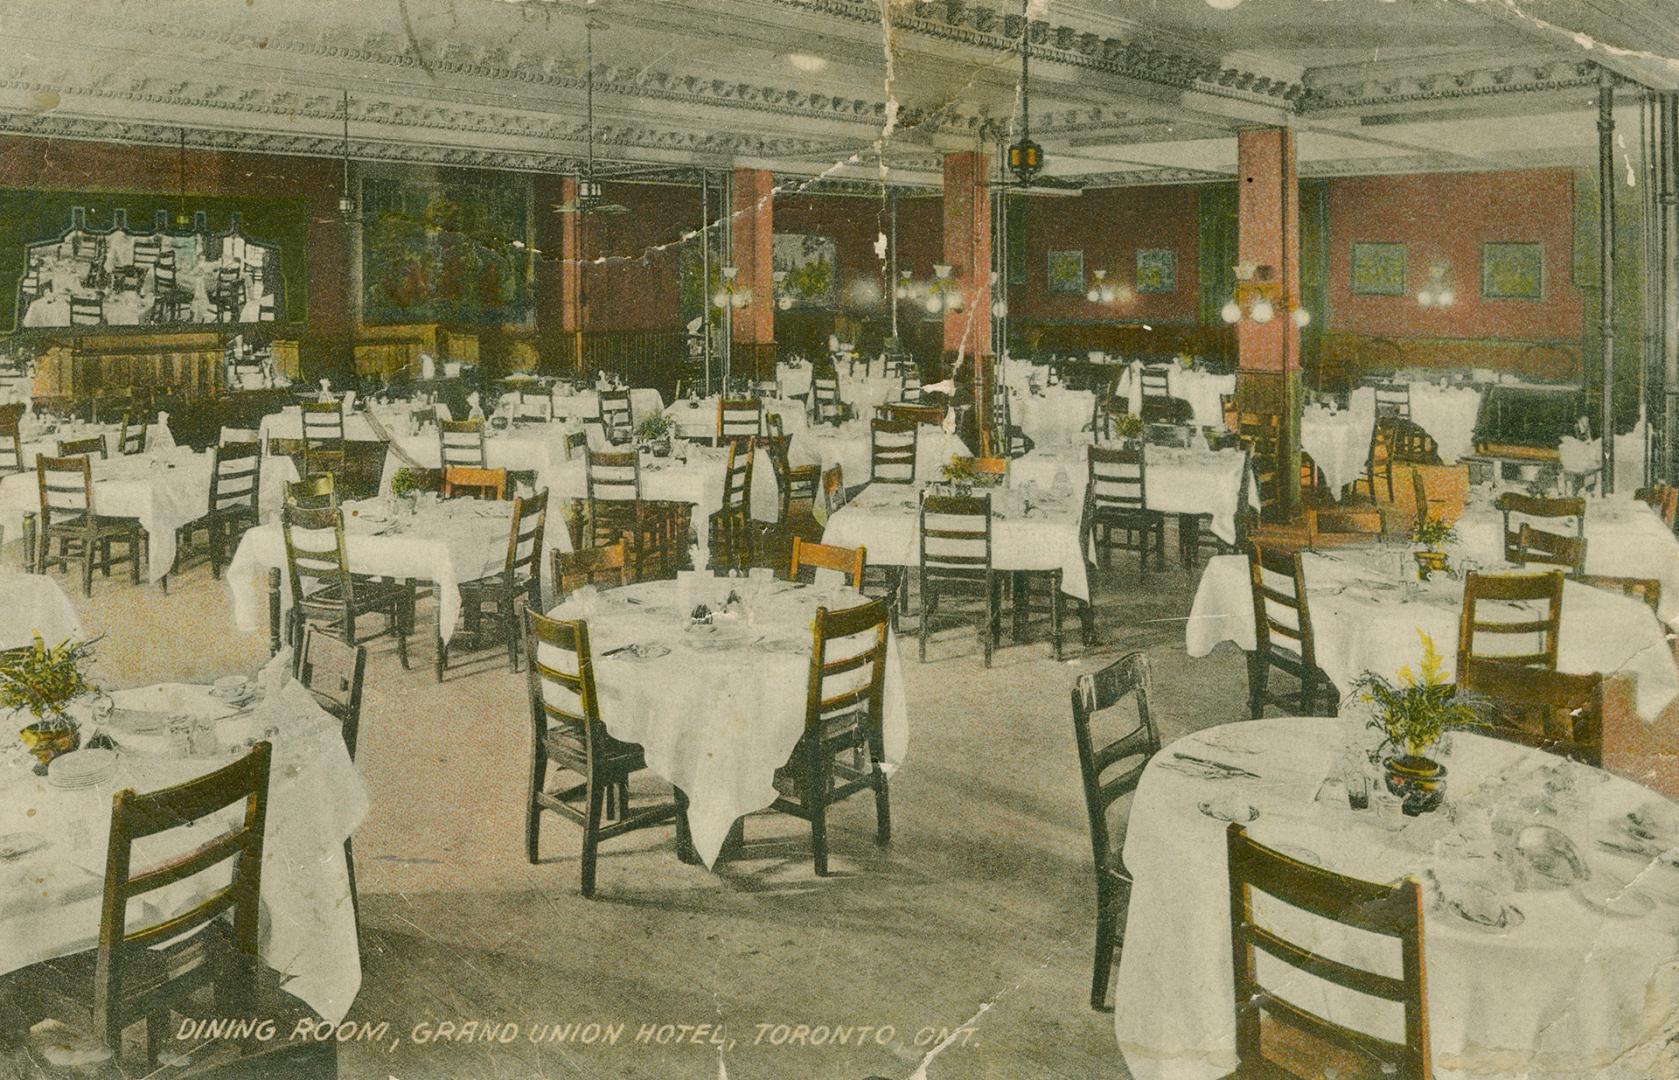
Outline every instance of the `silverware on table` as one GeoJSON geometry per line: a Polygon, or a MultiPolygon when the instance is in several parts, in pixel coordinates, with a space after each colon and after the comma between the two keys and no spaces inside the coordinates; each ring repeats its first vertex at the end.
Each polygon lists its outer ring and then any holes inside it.
{"type": "Polygon", "coordinates": [[[1232,776],[1241,776],[1260,780],[1260,775],[1248,770],[1211,759],[1207,759],[1174,751],[1172,756],[1176,759],[1206,768],[1220,771],[1232,776]]]}

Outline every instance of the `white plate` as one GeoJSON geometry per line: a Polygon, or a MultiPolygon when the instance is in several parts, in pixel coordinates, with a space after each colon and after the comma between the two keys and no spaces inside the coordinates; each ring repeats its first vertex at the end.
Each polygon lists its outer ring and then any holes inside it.
{"type": "Polygon", "coordinates": [[[1198,808],[1202,814],[1217,820],[1229,822],[1247,823],[1257,819],[1260,815],[1259,810],[1249,804],[1232,800],[1219,799],[1203,801],[1198,804],[1198,808]]]}

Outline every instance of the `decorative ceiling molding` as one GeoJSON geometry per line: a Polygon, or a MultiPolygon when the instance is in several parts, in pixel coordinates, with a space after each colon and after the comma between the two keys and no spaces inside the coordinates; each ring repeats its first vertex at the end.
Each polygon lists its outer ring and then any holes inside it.
{"type": "Polygon", "coordinates": [[[855,178],[812,177],[778,172],[775,176],[775,184],[781,193],[789,195],[814,195],[860,197],[882,199],[888,190],[904,197],[943,195],[939,185],[902,183],[894,181],[885,182],[855,178]]]}
{"type": "Polygon", "coordinates": [[[1351,110],[1418,102],[1446,101],[1500,94],[1554,92],[1596,86],[1597,68],[1593,61],[1568,58],[1526,63],[1516,63],[1451,72],[1385,76],[1319,84],[1308,78],[1308,91],[1301,110],[1308,113],[1330,110],[1351,110]]]}

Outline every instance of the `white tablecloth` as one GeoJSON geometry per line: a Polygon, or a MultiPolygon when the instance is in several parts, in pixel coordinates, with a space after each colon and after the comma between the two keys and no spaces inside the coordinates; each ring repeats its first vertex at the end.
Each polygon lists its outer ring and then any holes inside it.
{"type": "MultiPolygon", "coordinates": [[[[1228,544],[1236,542],[1235,524],[1245,456],[1240,450],[1179,449],[1145,445],[1146,465],[1145,505],[1149,509],[1172,514],[1210,514],[1213,533],[1228,544]]],[[[1052,491],[1057,482],[1070,484],[1076,498],[1082,499],[1088,480],[1088,448],[1037,449],[1010,462],[1009,486],[1022,488],[1029,480],[1041,491],[1052,491]]],[[[1248,486],[1249,507],[1259,509],[1256,488],[1248,486]]]]}
{"type": "MultiPolygon", "coordinates": [[[[143,576],[154,581],[172,569],[177,551],[177,529],[207,514],[209,501],[210,455],[175,446],[167,451],[92,460],[95,508],[101,516],[138,518],[148,536],[149,558],[143,576]]],[[[21,535],[21,514],[40,510],[39,489],[34,470],[0,477],[0,521],[5,524],[7,537],[21,535]]],[[[259,505],[268,509],[277,506],[284,483],[297,478],[294,464],[285,456],[264,457],[259,505]]]]}
{"type": "MultiPolygon", "coordinates": [[[[299,440],[303,438],[301,409],[294,405],[263,417],[258,434],[264,446],[269,438],[299,440]]],[[[352,411],[344,415],[344,438],[348,441],[370,442],[383,440],[370,424],[366,415],[360,412],[352,411]]],[[[390,431],[405,430],[407,417],[413,409],[431,407],[415,405],[398,412],[393,409],[380,417],[390,431]]]]}
{"type": "MultiPolygon", "coordinates": [[[[1644,463],[1647,426],[1641,421],[1633,430],[1615,437],[1615,490],[1621,493],[1632,492],[1645,485],[1644,463]]],[[[1601,474],[1602,462],[1602,439],[1582,440],[1566,435],[1559,442],[1559,452],[1564,472],[1589,475],[1595,473],[1601,474]]],[[[1601,490],[1601,485],[1593,480],[1592,490],[1601,490]]]]}
{"type": "MultiPolygon", "coordinates": [[[[1661,582],[1661,615],[1664,620],[1679,618],[1679,541],[1651,507],[1625,493],[1608,499],[1588,498],[1585,522],[1586,554],[1585,573],[1655,579],[1661,582]]],[[[1503,516],[1489,505],[1469,509],[1454,523],[1460,539],[1452,551],[1454,558],[1467,557],[1486,567],[1503,562],[1503,516]]],[[[1525,520],[1542,530],[1573,535],[1573,521],[1531,519],[1512,514],[1512,530],[1525,520]]]]}
{"type": "MultiPolygon", "coordinates": [[[[1259,809],[1249,833],[1262,844],[1292,846],[1292,854],[1345,874],[1382,883],[1413,873],[1424,881],[1424,954],[1433,1065],[1439,1080],[1472,1077],[1634,1078],[1650,1075],[1621,1054],[1679,1030],[1679,869],[1620,858],[1594,845],[1631,811],[1645,808],[1679,830],[1679,809],[1641,786],[1534,750],[1462,732],[1453,734],[1446,799],[1479,834],[1467,841],[1444,811],[1405,821],[1395,832],[1384,829],[1376,813],[1314,803],[1314,793],[1345,747],[1373,743],[1358,719],[1276,718],[1215,727],[1180,740],[1152,759],[1133,798],[1122,857],[1134,880],[1115,992],[1115,1028],[1130,1074],[1140,1080],[1213,1080],[1236,1066],[1225,823],[1197,811],[1203,800],[1231,799],[1259,809]],[[1670,899],[1651,899],[1641,915],[1605,915],[1566,890],[1496,891],[1525,917],[1519,926],[1495,931],[1468,922],[1440,903],[1440,887],[1492,876],[1494,836],[1508,813],[1524,826],[1534,820],[1522,802],[1543,796],[1546,781],[1571,788],[1548,823],[1568,834],[1594,875],[1632,879],[1670,899]],[[1169,769],[1175,751],[1223,761],[1259,774],[1263,779],[1205,780],[1169,769]]],[[[1257,895],[1258,917],[1321,954],[1397,975],[1397,952],[1257,895]]],[[[1306,1007],[1394,1038],[1394,1009],[1371,1016],[1347,995],[1326,1002],[1321,983],[1298,976],[1281,983],[1263,958],[1261,972],[1306,1007]]]]}
{"type": "Polygon", "coordinates": [[[1442,464],[1450,465],[1474,452],[1474,431],[1481,398],[1480,389],[1471,386],[1445,387],[1425,382],[1417,382],[1410,385],[1410,419],[1435,439],[1442,464]]]}
{"type": "MultiPolygon", "coordinates": [[[[1082,601],[1090,598],[1085,559],[1080,547],[1080,503],[1072,497],[1055,498],[1046,490],[1028,512],[1018,492],[992,491],[992,564],[998,571],[1062,570],[1062,592],[1082,601]]],[[[901,484],[870,484],[859,495],[827,520],[822,543],[845,547],[866,546],[868,564],[919,567],[920,487],[901,484]]]]}
{"type": "MultiPolygon", "coordinates": [[[[868,482],[871,476],[871,436],[868,420],[855,420],[839,426],[818,425],[794,436],[790,445],[789,457],[793,465],[818,463],[825,470],[839,464],[846,485],[852,488],[868,482]]],[[[974,453],[959,437],[935,425],[920,424],[917,433],[916,479],[922,483],[942,479],[944,468],[953,457],[969,457],[974,453]]]]}
{"type": "MultiPolygon", "coordinates": [[[[728,619],[713,630],[688,629],[689,600],[700,603],[709,597],[685,596],[678,583],[665,580],[606,591],[581,590],[550,613],[556,618],[588,620],[603,723],[615,738],[642,745],[649,769],[687,794],[693,841],[702,860],[712,865],[733,822],[774,802],[773,772],[785,764],[803,731],[814,614],[819,605],[839,610],[865,601],[849,587],[825,589],[771,581],[751,601],[751,619],[728,619]],[[605,655],[629,643],[660,644],[671,650],[666,657],[643,659],[605,655]]],[[[902,764],[908,745],[907,711],[895,640],[889,638],[886,656],[883,718],[884,752],[889,768],[902,764]]],[[[706,577],[706,588],[726,599],[731,580],[706,577]]],[[[746,592],[757,585],[736,580],[732,584],[746,592]]]]}
{"type": "Polygon", "coordinates": [[[810,393],[814,368],[812,364],[805,362],[794,366],[787,363],[778,363],[777,368],[777,382],[782,396],[788,398],[806,396],[810,393]]]}
{"type": "MultiPolygon", "coordinates": [[[[1416,589],[1416,599],[1407,599],[1408,590],[1397,583],[1400,563],[1414,580],[1415,562],[1407,546],[1385,549],[1394,556],[1393,568],[1383,567],[1379,550],[1347,548],[1333,554],[1306,554],[1304,564],[1318,666],[1345,693],[1366,669],[1395,679],[1398,668],[1420,662],[1419,631],[1429,634],[1442,657],[1446,678],[1455,678],[1455,655],[1463,586],[1440,574],[1416,589]]],[[[1679,693],[1679,674],[1660,623],[1640,600],[1569,581],[1565,583],[1557,669],[1571,673],[1636,674],[1636,708],[1643,719],[1650,723],[1679,693]]],[[[1255,647],[1251,585],[1246,556],[1220,556],[1209,560],[1198,587],[1185,633],[1190,657],[1206,656],[1219,641],[1231,641],[1247,651],[1255,647]]]]}
{"type": "MultiPolygon", "coordinates": [[[[100,902],[113,794],[126,786],[149,792],[219,768],[272,726],[273,757],[262,878],[260,954],[265,962],[284,976],[283,986],[331,1022],[344,1018],[359,989],[361,976],[355,919],[350,902],[343,846],[365,816],[370,795],[343,745],[339,727],[298,683],[289,683],[273,698],[264,698],[250,715],[215,724],[216,741],[223,749],[201,758],[154,752],[156,735],[146,749],[120,750],[117,774],[108,783],[83,790],[62,790],[29,772],[34,760],[18,751],[0,766],[0,832],[39,831],[50,843],[31,857],[0,863],[0,973],[96,946],[100,922],[100,902]]],[[[118,708],[215,718],[227,716],[233,709],[209,696],[205,687],[162,684],[112,694],[118,708]]],[[[137,869],[188,849],[227,825],[219,820],[186,833],[165,834],[171,846],[137,843],[137,869]]],[[[147,921],[166,913],[152,903],[189,904],[226,879],[225,871],[218,880],[210,872],[151,896],[147,921]]]]}
{"type": "Polygon", "coordinates": [[[1323,473],[1327,490],[1338,498],[1343,489],[1361,477],[1368,459],[1375,419],[1374,391],[1366,386],[1353,391],[1348,408],[1333,410],[1317,405],[1302,409],[1300,440],[1302,449],[1323,473]]]}
{"type": "MultiPolygon", "coordinates": [[[[713,395],[691,401],[686,399],[674,402],[663,413],[671,422],[678,436],[693,440],[714,441],[717,435],[718,396],[713,395]]],[[[804,403],[785,399],[769,399],[762,402],[764,415],[775,413],[781,417],[784,432],[796,434],[809,427],[804,403]]],[[[767,426],[760,432],[767,435],[767,426]]]]}
{"type": "MultiPolygon", "coordinates": [[[[548,487],[554,472],[567,463],[564,436],[575,428],[571,424],[549,423],[545,424],[517,425],[503,430],[487,430],[485,440],[485,461],[487,467],[536,472],[536,489],[548,487]]],[[[392,431],[392,453],[386,455],[379,491],[388,493],[395,473],[407,465],[401,454],[419,463],[418,468],[441,469],[440,449],[437,429],[428,429],[410,436],[404,427],[402,435],[392,431]]]]}
{"type": "MultiPolygon", "coordinates": [[[[347,565],[353,574],[432,582],[438,591],[438,630],[445,644],[452,638],[461,603],[458,584],[499,572],[505,564],[512,503],[455,498],[423,506],[413,518],[400,518],[394,527],[389,523],[390,506],[384,499],[345,502],[347,565]],[[363,514],[378,515],[378,522],[363,519],[363,514]]],[[[237,628],[251,632],[266,627],[266,570],[278,567],[282,573],[282,602],[289,608],[291,600],[282,528],[277,520],[245,532],[225,575],[237,628]]],[[[544,540],[545,548],[569,550],[569,540],[558,510],[551,502],[544,540]]],[[[381,616],[363,617],[369,625],[381,616]]]]}
{"type": "Polygon", "coordinates": [[[1058,384],[1054,386],[1040,386],[1037,395],[1028,389],[1010,388],[1010,420],[1038,446],[1060,446],[1087,443],[1091,438],[1088,428],[1092,419],[1094,395],[1091,391],[1074,390],[1058,384]]]}
{"type": "MultiPolygon", "coordinates": [[[[1225,421],[1222,397],[1235,394],[1235,375],[1214,373],[1197,369],[1185,369],[1175,362],[1165,365],[1169,396],[1189,402],[1193,411],[1193,423],[1199,426],[1225,427],[1225,421]]],[[[1128,399],[1130,412],[1140,415],[1142,388],[1138,365],[1134,364],[1124,370],[1117,385],[1117,392],[1128,399]]]]}
{"type": "MultiPolygon", "coordinates": [[[[115,456],[120,453],[121,424],[116,423],[52,422],[52,430],[48,431],[44,422],[33,415],[27,415],[20,420],[20,433],[22,444],[22,460],[26,469],[32,469],[37,455],[57,456],[57,442],[78,440],[103,435],[108,455],[115,456]]],[[[146,450],[153,453],[168,450],[176,447],[167,412],[161,412],[147,429],[146,450]]]]}
{"type": "Polygon", "coordinates": [[[29,646],[38,633],[49,648],[68,638],[82,639],[84,632],[71,601],[57,582],[46,576],[0,570],[0,650],[29,646]]]}
{"type": "MultiPolygon", "coordinates": [[[[580,421],[600,416],[599,393],[594,390],[571,392],[567,384],[559,384],[552,390],[553,414],[555,419],[580,421]]],[[[634,388],[629,391],[632,427],[647,418],[664,411],[665,405],[659,392],[652,388],[634,388]]]]}

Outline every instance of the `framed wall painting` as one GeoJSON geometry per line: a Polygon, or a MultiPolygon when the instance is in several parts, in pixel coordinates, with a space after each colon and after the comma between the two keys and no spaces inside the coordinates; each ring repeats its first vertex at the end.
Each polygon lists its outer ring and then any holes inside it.
{"type": "Polygon", "coordinates": [[[1483,299],[1506,299],[1538,301],[1544,297],[1544,251],[1542,242],[1489,242],[1482,245],[1481,268],[1481,290],[1483,299]]]}
{"type": "Polygon", "coordinates": [[[797,304],[831,308],[837,305],[837,240],[832,237],[806,234],[778,233],[773,236],[772,248],[773,270],[786,273],[784,291],[797,304]]]}
{"type": "Polygon", "coordinates": [[[1403,243],[1354,242],[1351,247],[1350,288],[1354,295],[1377,296],[1403,296],[1407,294],[1406,279],[1407,247],[1403,243]]]}
{"type": "Polygon", "coordinates": [[[1177,288],[1175,251],[1168,249],[1139,249],[1136,253],[1136,292],[1140,294],[1173,294],[1177,288]]]}
{"type": "Polygon", "coordinates": [[[1047,259],[1047,289],[1049,293],[1061,295],[1082,295],[1085,291],[1084,259],[1082,250],[1050,250],[1047,259]]]}

